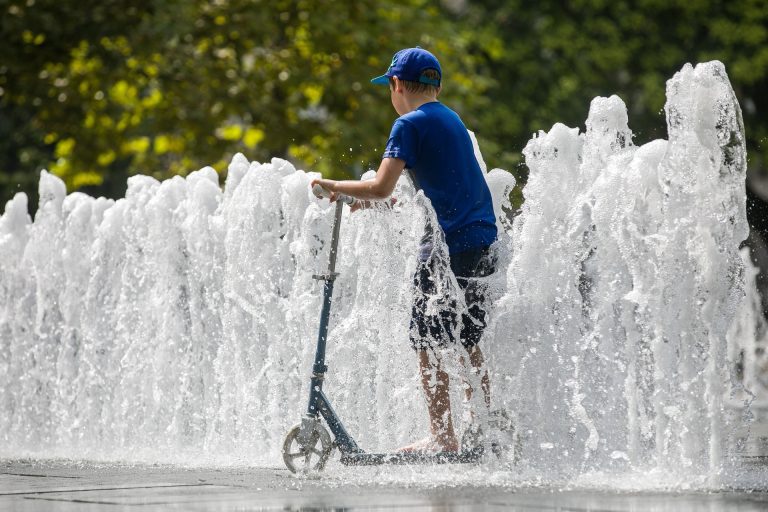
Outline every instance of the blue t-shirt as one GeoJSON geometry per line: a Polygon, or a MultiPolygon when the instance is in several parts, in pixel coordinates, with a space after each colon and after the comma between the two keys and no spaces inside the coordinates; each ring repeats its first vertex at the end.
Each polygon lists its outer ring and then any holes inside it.
{"type": "Polygon", "coordinates": [[[410,170],[416,185],[430,200],[435,210],[439,224],[444,232],[450,255],[490,244],[496,240],[497,230],[491,195],[474,153],[472,142],[466,128],[458,115],[454,111],[436,101],[422,105],[417,109],[398,118],[394,123],[383,157],[404,159],[406,169],[410,170]]]}

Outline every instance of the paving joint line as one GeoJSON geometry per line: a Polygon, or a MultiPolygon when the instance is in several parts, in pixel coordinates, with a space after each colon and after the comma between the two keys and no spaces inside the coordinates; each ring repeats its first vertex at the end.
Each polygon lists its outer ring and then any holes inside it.
{"type": "Polygon", "coordinates": [[[40,491],[24,491],[5,493],[0,492],[0,496],[17,496],[43,494],[63,493],[82,492],[105,491],[127,490],[146,489],[155,489],[179,487],[192,487],[215,486],[217,484],[201,483],[194,484],[180,484],[158,485],[119,487],[105,487],[99,488],[77,489],[42,490],[40,491]]]}
{"type": "Polygon", "coordinates": [[[27,477],[53,478],[76,479],[81,479],[81,476],[65,476],[42,474],[13,473],[9,472],[0,472],[0,475],[20,476],[27,477]]]}

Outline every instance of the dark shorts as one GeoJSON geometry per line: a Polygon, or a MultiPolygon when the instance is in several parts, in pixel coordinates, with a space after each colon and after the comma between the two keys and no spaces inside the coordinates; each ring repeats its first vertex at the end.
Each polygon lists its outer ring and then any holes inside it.
{"type": "Polygon", "coordinates": [[[449,278],[434,259],[419,262],[414,278],[414,297],[410,327],[410,338],[413,348],[417,350],[442,347],[449,343],[454,343],[458,334],[460,343],[468,349],[478,343],[487,324],[488,298],[487,284],[477,278],[488,276],[495,271],[496,262],[492,250],[487,246],[455,254],[450,256],[450,269],[454,275],[465,300],[466,308],[457,301],[448,284],[449,278]]]}

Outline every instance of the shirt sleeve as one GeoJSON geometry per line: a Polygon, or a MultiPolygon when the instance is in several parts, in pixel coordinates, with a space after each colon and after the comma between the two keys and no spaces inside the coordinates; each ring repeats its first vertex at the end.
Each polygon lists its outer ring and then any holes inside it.
{"type": "Polygon", "coordinates": [[[383,158],[398,158],[404,160],[407,168],[411,168],[416,164],[417,149],[419,144],[418,133],[414,126],[409,122],[398,118],[394,123],[383,154],[383,158]]]}

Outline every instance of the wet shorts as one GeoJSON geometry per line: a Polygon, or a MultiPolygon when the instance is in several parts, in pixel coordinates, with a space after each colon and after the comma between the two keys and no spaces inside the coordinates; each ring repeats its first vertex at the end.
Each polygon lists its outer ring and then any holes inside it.
{"type": "Polygon", "coordinates": [[[496,262],[492,250],[487,246],[455,254],[450,256],[450,269],[455,275],[466,304],[466,309],[461,305],[462,310],[459,315],[459,304],[450,293],[442,290],[450,290],[446,276],[441,276],[440,265],[433,259],[419,262],[414,278],[414,297],[410,327],[410,340],[415,350],[441,347],[454,342],[458,331],[459,340],[467,350],[479,342],[487,323],[488,297],[487,283],[477,278],[488,276],[495,271],[496,262]],[[462,322],[457,322],[458,316],[462,322]]]}

